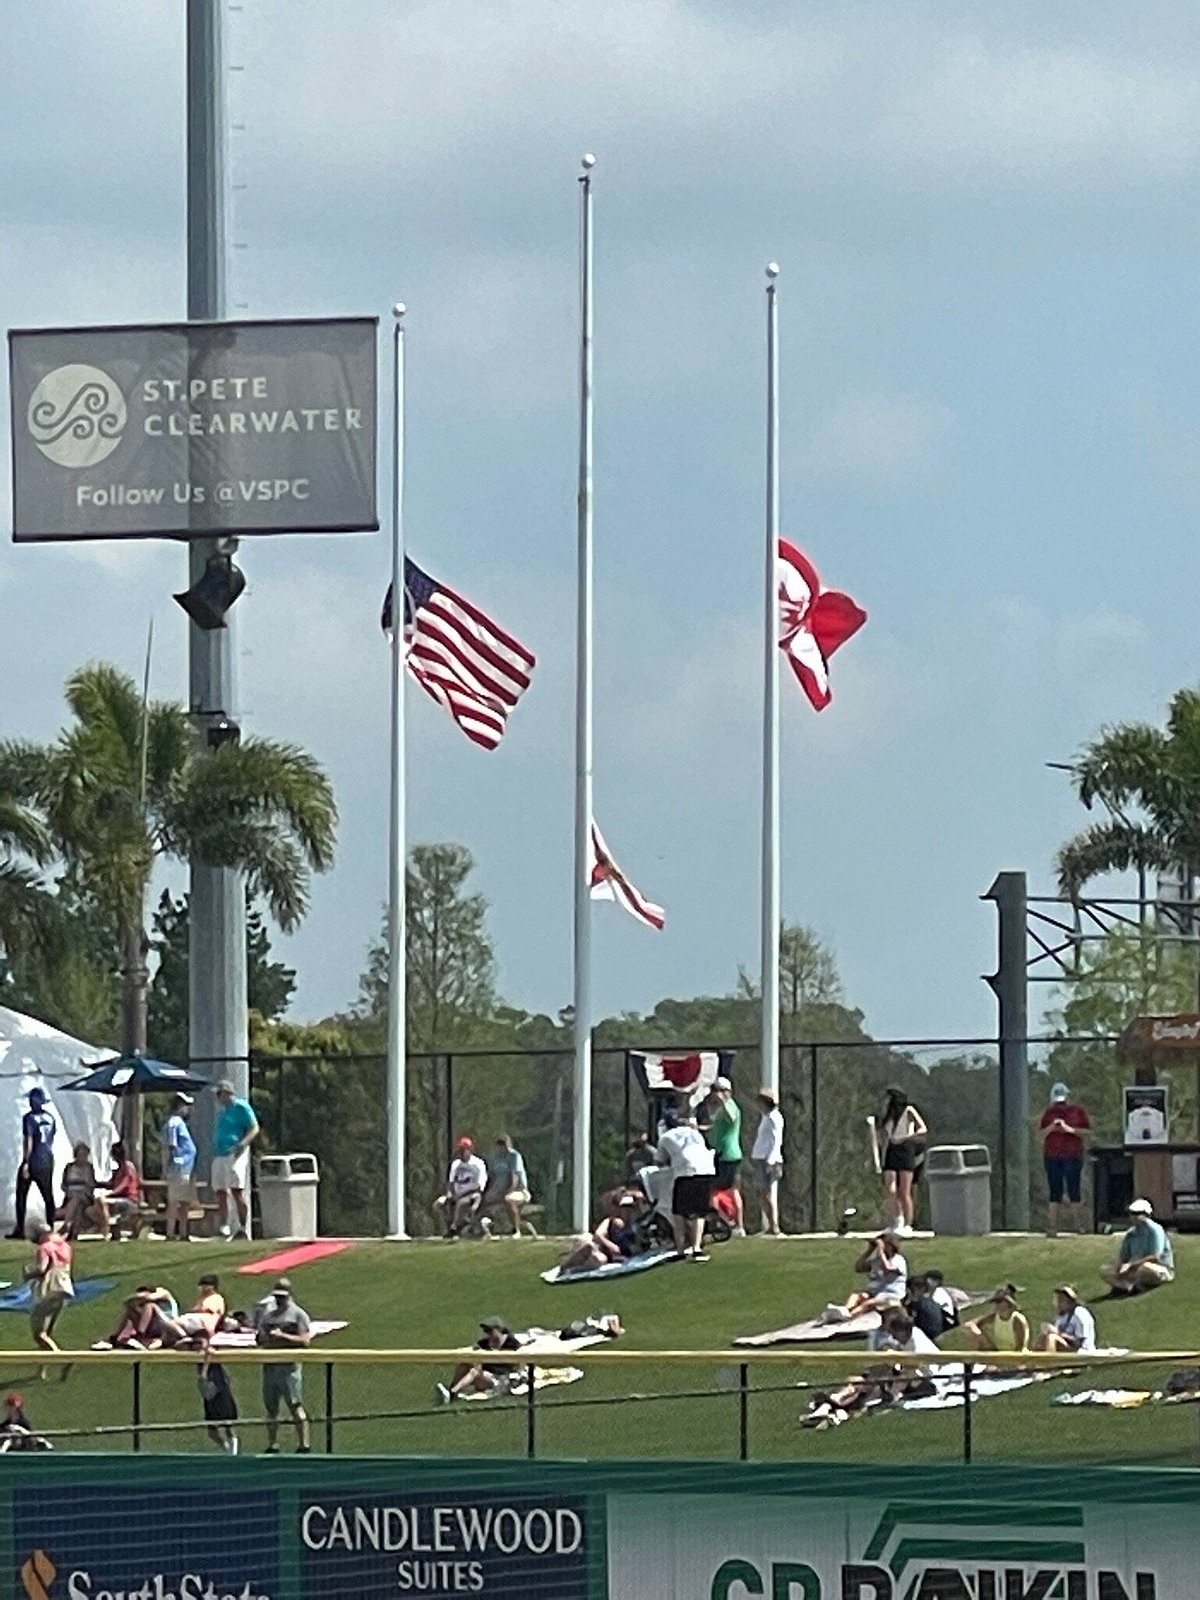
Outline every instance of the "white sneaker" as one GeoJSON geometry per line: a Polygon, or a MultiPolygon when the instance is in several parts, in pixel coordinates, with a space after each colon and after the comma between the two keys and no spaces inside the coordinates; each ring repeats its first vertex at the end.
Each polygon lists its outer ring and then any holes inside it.
{"type": "Polygon", "coordinates": [[[731,1237],[740,1238],[744,1238],[747,1236],[745,1226],[734,1226],[731,1231],[731,1237]]]}
{"type": "Polygon", "coordinates": [[[235,1435],[223,1443],[223,1447],[226,1453],[232,1456],[237,1456],[239,1452],[239,1442],[235,1435]]]}
{"type": "Polygon", "coordinates": [[[449,1405],[452,1399],[451,1392],[445,1384],[438,1382],[435,1387],[436,1394],[440,1403],[444,1405],[449,1405]]]}
{"type": "Polygon", "coordinates": [[[850,1320],[850,1313],[844,1305],[829,1303],[817,1320],[821,1323],[838,1323],[850,1320]]]}

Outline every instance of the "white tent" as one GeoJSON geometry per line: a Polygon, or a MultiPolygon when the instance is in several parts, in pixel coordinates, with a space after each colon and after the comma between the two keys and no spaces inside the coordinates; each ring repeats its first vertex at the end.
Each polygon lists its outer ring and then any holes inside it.
{"type": "MultiPolygon", "coordinates": [[[[114,1102],[110,1096],[80,1092],[57,1092],[63,1084],[77,1078],[100,1061],[111,1058],[115,1052],[84,1043],[33,1018],[0,1006],[0,1221],[6,1230],[12,1227],[15,1184],[22,1153],[21,1119],[28,1108],[27,1097],[30,1088],[43,1087],[58,1124],[54,1148],[56,1192],[75,1141],[87,1141],[98,1173],[107,1176],[112,1145],[118,1135],[113,1116],[114,1102]]],[[[33,1221],[41,1217],[41,1200],[35,1187],[30,1190],[28,1217],[33,1221]]]]}

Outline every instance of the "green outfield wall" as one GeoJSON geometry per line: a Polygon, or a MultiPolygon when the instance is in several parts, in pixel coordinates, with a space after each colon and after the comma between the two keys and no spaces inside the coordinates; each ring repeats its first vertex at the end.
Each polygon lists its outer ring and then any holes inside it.
{"type": "Polygon", "coordinates": [[[0,1600],[459,1600],[902,1600],[1195,1600],[1200,1594],[1200,1471],[1142,1469],[833,1467],[680,1463],[490,1462],[438,1459],[297,1457],[254,1459],[5,1454],[0,1460],[0,1600]]]}

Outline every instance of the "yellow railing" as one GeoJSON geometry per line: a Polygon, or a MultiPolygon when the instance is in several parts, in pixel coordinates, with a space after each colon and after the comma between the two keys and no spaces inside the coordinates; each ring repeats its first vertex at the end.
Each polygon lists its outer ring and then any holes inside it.
{"type": "MultiPolygon", "coordinates": [[[[486,1355],[487,1364],[522,1366],[618,1366],[647,1367],[655,1364],[772,1366],[803,1364],[852,1367],[880,1361],[903,1366],[928,1366],[938,1361],[1027,1370],[1077,1369],[1081,1366],[1200,1363],[1200,1351],[1100,1351],[1093,1353],[992,1352],[946,1349],[933,1354],[908,1354],[886,1350],[809,1348],[650,1350],[607,1347],[557,1351],[482,1351],[475,1347],[376,1349],[342,1348],[316,1345],[305,1348],[215,1348],[209,1357],[213,1362],[259,1365],[297,1362],[351,1366],[367,1364],[438,1365],[461,1362],[468,1354],[486,1355]]],[[[204,1358],[200,1350],[155,1350],[61,1351],[53,1355],[27,1349],[0,1352],[0,1362],[30,1358],[45,1365],[173,1364],[195,1365],[204,1358]]]]}

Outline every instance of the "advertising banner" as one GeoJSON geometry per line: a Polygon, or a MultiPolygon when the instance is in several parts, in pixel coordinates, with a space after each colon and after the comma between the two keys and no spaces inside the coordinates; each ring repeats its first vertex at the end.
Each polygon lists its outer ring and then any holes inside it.
{"type": "Polygon", "coordinates": [[[167,1600],[280,1600],[277,1494],[267,1491],[151,1490],[80,1486],[65,1494],[20,1487],[13,1494],[13,1549],[18,1600],[167,1600]]]}
{"type": "Polygon", "coordinates": [[[589,1600],[586,1507],[582,1498],[475,1495],[459,1493],[398,1496],[381,1494],[306,1499],[301,1504],[302,1590],[305,1600],[348,1600],[414,1594],[426,1596],[475,1595],[484,1600],[589,1600]]]}
{"type": "Polygon", "coordinates": [[[378,526],[376,491],[376,319],[351,319],[144,326],[9,332],[14,540],[23,541],[206,536],[373,529],[378,526]]]}
{"type": "Polygon", "coordinates": [[[918,1497],[901,1500],[855,1500],[782,1496],[750,1502],[721,1495],[674,1498],[669,1523],[653,1497],[608,1497],[608,1579],[610,1600],[745,1600],[763,1595],[773,1600],[1099,1600],[1170,1600],[1193,1591],[1196,1537],[1181,1527],[1178,1507],[1096,1505],[1093,1509],[1074,1496],[1006,1502],[918,1497]]]}

